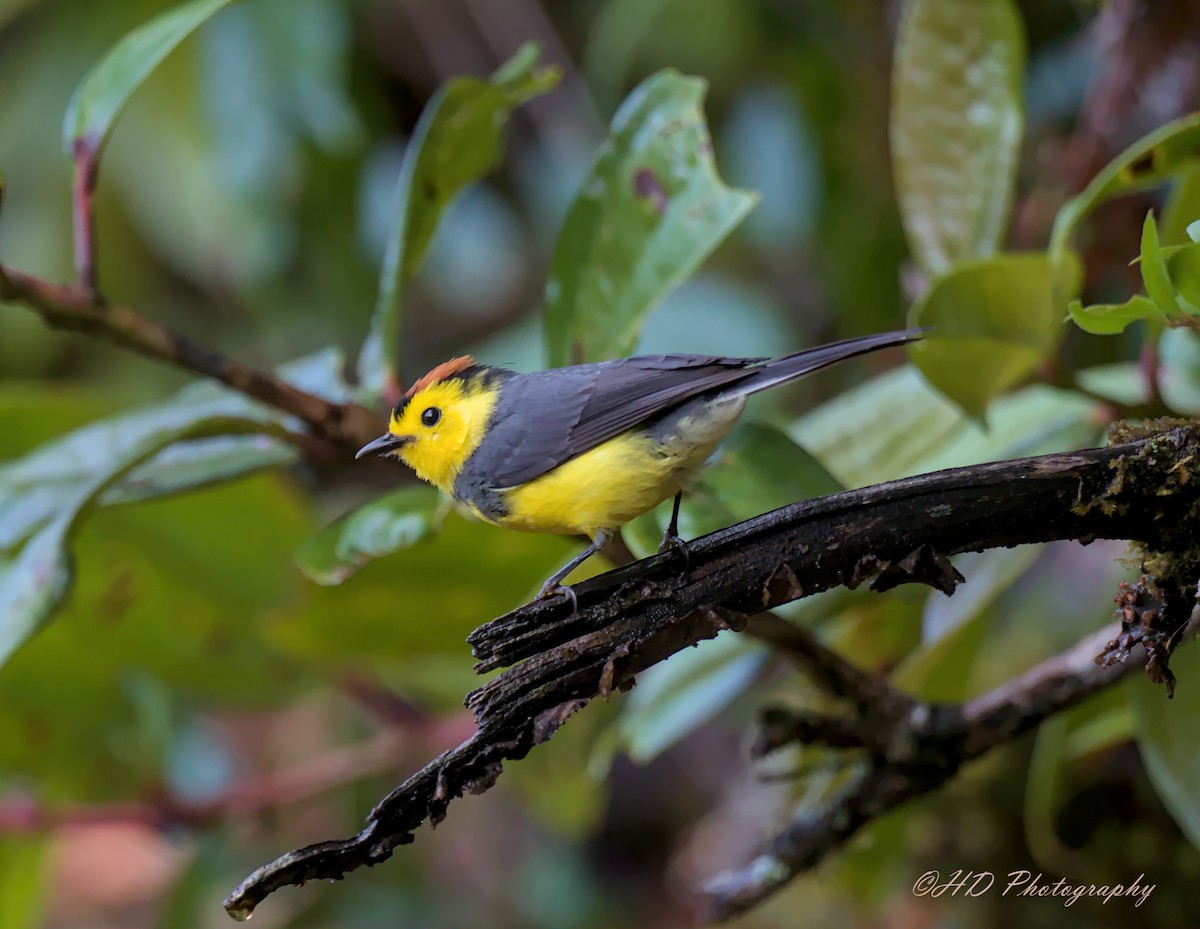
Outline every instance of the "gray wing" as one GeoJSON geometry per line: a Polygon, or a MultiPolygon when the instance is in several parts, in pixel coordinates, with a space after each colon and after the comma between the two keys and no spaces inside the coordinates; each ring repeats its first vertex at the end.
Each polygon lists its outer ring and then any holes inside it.
{"type": "Polygon", "coordinates": [[[502,383],[497,413],[490,424],[486,439],[465,467],[479,485],[485,477],[492,490],[520,486],[633,427],[646,422],[692,398],[746,379],[764,359],[753,359],[673,354],[631,358],[508,377],[502,383]]]}
{"type": "Polygon", "coordinates": [[[642,356],[523,375],[510,375],[501,382],[501,395],[485,440],[463,469],[466,482],[480,492],[520,486],[631,428],[646,423],[693,398],[706,394],[745,395],[783,383],[848,358],[920,339],[925,330],[905,330],[849,339],[805,350],[773,360],[675,354],[642,356]]]}

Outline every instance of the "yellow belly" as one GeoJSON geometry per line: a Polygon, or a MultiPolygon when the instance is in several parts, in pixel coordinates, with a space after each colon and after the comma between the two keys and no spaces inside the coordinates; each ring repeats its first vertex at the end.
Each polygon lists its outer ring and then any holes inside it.
{"type": "Polygon", "coordinates": [[[592,536],[600,529],[615,529],[675,495],[699,471],[732,426],[741,410],[740,402],[698,423],[684,423],[683,436],[667,445],[642,433],[625,433],[565,463],[528,483],[505,492],[509,514],[496,521],[504,526],[525,531],[592,536]]]}

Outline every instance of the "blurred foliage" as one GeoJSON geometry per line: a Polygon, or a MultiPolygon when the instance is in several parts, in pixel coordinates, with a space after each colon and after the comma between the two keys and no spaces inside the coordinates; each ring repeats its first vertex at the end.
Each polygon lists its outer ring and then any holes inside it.
{"type": "MultiPolygon", "coordinates": [[[[1200,116],[1200,92],[1155,75],[1186,72],[1198,40],[1180,3],[707,0],[596,0],[587,4],[528,0],[0,0],[0,262],[30,274],[70,279],[72,150],[102,153],[96,204],[100,286],[108,297],[330,400],[373,403],[452,353],[524,368],[647,350],[762,355],[911,322],[937,328],[903,366],[872,357],[757,400],[686,501],[680,526],[689,537],[799,499],[945,467],[1097,444],[1123,409],[1200,413],[1200,116]],[[1096,55],[1105,28],[1135,39],[1153,26],[1153,55],[1096,55]],[[1102,93],[1114,73],[1137,92],[1102,93]]],[[[48,330],[22,307],[0,312],[0,927],[199,926],[222,920],[215,903],[244,872],[286,848],[353,831],[376,798],[431,756],[470,733],[460,699],[476,683],[464,637],[474,626],[525,600],[574,543],[502,531],[466,519],[401,469],[305,457],[301,424],[231,392],[94,341],[48,330]],[[396,736],[383,762],[368,750],[380,733],[396,736]]],[[[822,751],[791,752],[796,777],[756,781],[746,761],[755,708],[770,699],[828,711],[827,699],[762,646],[728,633],[648,671],[632,694],[586,709],[479,801],[464,802],[381,869],[274,899],[263,912],[273,925],[578,927],[686,924],[686,886],[736,863],[794,807],[820,807],[840,777],[822,751]]],[[[827,925],[1126,926],[1128,904],[912,896],[911,883],[927,868],[1044,869],[1081,884],[1144,879],[1159,886],[1136,919],[1169,926],[1200,922],[1185,883],[1200,875],[1189,647],[1180,653],[1175,704],[1139,676],[1051,721],[1034,738],[978,763],[947,790],[880,820],[821,871],[742,920],[748,926],[827,925]]],[[[1122,549],[1101,543],[982,552],[956,559],[968,581],[952,599],[920,590],[828,592],[779,611],[915,695],[958,702],[1005,681],[1107,621],[1122,549]]],[[[668,509],[627,526],[624,541],[637,556],[655,550],[668,509]]]]}

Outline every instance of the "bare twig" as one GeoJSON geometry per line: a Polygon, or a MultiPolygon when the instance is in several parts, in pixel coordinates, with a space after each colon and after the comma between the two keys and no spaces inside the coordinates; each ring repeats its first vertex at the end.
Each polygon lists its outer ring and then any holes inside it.
{"type": "MultiPolygon", "coordinates": [[[[1187,480],[1179,464],[1200,456],[1200,428],[1180,427],[1142,436],[1121,446],[955,469],[795,504],[691,542],[687,567],[669,554],[647,559],[576,585],[577,607],[565,600],[537,601],[483,626],[470,637],[482,671],[520,662],[467,697],[479,725],[473,737],[432,761],[377,805],[359,835],[291,852],[251,874],[224,902],[231,915],[244,918],[268,895],[283,886],[319,878],[336,879],[357,868],[383,861],[427,819],[438,822],[455,796],[489,789],[507,761],[521,759],[591,699],[630,687],[638,672],[727,628],[744,628],[750,614],[838,585],[855,586],[874,577],[877,588],[908,580],[950,590],[957,579],[946,558],[958,552],[1061,539],[1123,538],[1143,541],[1159,551],[1187,551],[1197,546],[1200,482],[1187,480]]],[[[912,764],[919,766],[940,741],[969,758],[1033,726],[1043,714],[1068,706],[1112,680],[1115,670],[1070,657],[962,710],[913,705],[906,725],[921,735],[912,764]],[[964,733],[962,718],[972,718],[974,728],[964,733]]],[[[846,799],[865,798],[864,802],[839,811],[856,829],[879,810],[913,793],[908,781],[872,766],[846,799]]],[[[883,752],[888,759],[901,757],[895,743],[883,752]]]]}
{"type": "Polygon", "coordinates": [[[1134,664],[1100,665],[1094,661],[1110,633],[1102,630],[1083,639],[1074,647],[1036,666],[1023,676],[969,702],[963,708],[919,706],[893,740],[894,751],[863,768],[851,782],[819,810],[804,809],[780,832],[769,839],[746,867],[716,876],[702,889],[702,919],[707,923],[729,920],[755,906],[840,847],[868,823],[904,803],[939,788],[956,775],[964,764],[1034,729],[1047,718],[1082,701],[1132,670],[1134,664]]]}
{"type": "Polygon", "coordinates": [[[334,403],[292,386],[272,374],[239,363],[121,305],[101,304],[83,288],[56,285],[0,266],[0,300],[23,305],[36,312],[50,327],[77,331],[115,343],[143,355],[209,377],[271,407],[299,418],[318,436],[331,441],[343,451],[353,451],[383,431],[383,419],[361,405],[334,403]]]}

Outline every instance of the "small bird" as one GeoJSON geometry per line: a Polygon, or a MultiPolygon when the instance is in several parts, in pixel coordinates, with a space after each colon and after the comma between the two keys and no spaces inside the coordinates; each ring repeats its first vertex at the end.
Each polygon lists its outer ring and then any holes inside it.
{"type": "Polygon", "coordinates": [[[749,395],[796,379],[845,359],[920,339],[924,330],[912,329],[851,339],[773,359],[670,354],[632,357],[523,374],[477,363],[469,355],[444,362],[416,381],[391,413],[389,431],[360,449],[355,458],[371,455],[397,456],[424,480],[432,483],[486,522],[525,531],[588,536],[590,544],[547,580],[538,596],[543,599],[560,590],[573,600],[574,593],[560,582],[585,560],[603,548],[622,525],[674,495],[674,508],[660,551],[673,547],[687,553],[677,529],[682,492],[737,421],[749,395]]]}

